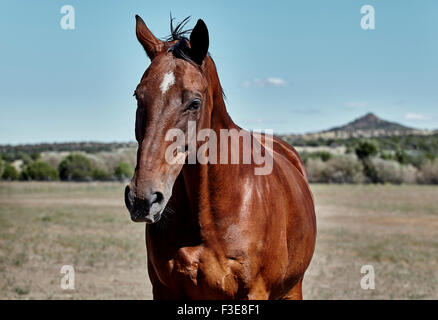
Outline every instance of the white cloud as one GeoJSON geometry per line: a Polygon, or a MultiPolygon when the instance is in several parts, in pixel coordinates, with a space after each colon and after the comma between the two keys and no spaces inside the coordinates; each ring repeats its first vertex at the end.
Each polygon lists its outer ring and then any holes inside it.
{"type": "Polygon", "coordinates": [[[270,84],[271,84],[275,86],[283,86],[287,85],[287,83],[284,79],[275,77],[269,77],[271,78],[267,78],[267,82],[270,84]]]}
{"type": "Polygon", "coordinates": [[[404,118],[407,120],[420,121],[424,121],[429,119],[429,117],[422,114],[416,113],[409,113],[405,114],[404,118]]]}
{"type": "Polygon", "coordinates": [[[250,87],[251,86],[251,82],[250,81],[246,81],[242,83],[242,86],[246,87],[250,87]]]}
{"type": "Polygon", "coordinates": [[[269,77],[265,79],[255,78],[250,81],[246,81],[242,83],[242,86],[249,88],[250,87],[256,87],[277,86],[284,86],[289,85],[287,81],[281,78],[277,77],[269,77]]]}
{"type": "Polygon", "coordinates": [[[352,101],[354,102],[349,102],[345,104],[347,107],[352,108],[362,108],[367,106],[368,104],[367,102],[363,101],[352,101]]]}

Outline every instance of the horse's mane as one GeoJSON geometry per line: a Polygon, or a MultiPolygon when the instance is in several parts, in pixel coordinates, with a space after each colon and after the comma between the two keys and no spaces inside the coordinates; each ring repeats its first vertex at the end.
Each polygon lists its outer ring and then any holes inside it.
{"type": "MultiPolygon", "coordinates": [[[[170,14],[170,28],[171,34],[164,39],[166,42],[173,41],[177,41],[167,49],[167,52],[171,52],[176,58],[182,59],[192,64],[197,65],[190,57],[189,52],[190,52],[189,41],[187,35],[194,29],[185,29],[186,25],[190,21],[191,15],[185,18],[174,26],[173,23],[175,19],[170,14]]],[[[220,88],[223,97],[226,101],[226,96],[221,85],[220,88]]],[[[215,63],[209,51],[208,55],[215,66],[215,63]]]]}
{"type": "Polygon", "coordinates": [[[184,19],[180,22],[174,27],[173,24],[174,19],[171,14],[170,17],[170,27],[171,33],[166,39],[166,41],[177,41],[183,39],[187,39],[186,35],[190,33],[193,29],[184,29],[186,25],[189,21],[191,17],[192,16],[189,16],[184,19]]]}
{"type": "Polygon", "coordinates": [[[190,21],[190,16],[187,17],[180,22],[174,27],[173,21],[174,23],[174,18],[170,14],[170,29],[171,33],[165,40],[169,42],[172,41],[177,41],[168,48],[167,52],[172,52],[175,57],[179,58],[196,65],[196,63],[190,58],[189,53],[190,49],[189,45],[189,40],[187,36],[193,29],[185,29],[186,24],[190,21]]]}

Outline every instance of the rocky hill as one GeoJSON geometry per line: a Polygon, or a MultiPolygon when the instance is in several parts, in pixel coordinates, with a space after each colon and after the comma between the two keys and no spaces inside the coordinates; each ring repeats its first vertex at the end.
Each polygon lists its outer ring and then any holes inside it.
{"type": "Polygon", "coordinates": [[[400,136],[405,135],[429,135],[434,133],[434,131],[424,130],[420,130],[404,126],[397,123],[384,120],[371,113],[367,113],[367,114],[344,125],[319,132],[301,135],[302,138],[307,139],[316,139],[320,138],[327,139],[344,139],[362,137],[400,136]]]}

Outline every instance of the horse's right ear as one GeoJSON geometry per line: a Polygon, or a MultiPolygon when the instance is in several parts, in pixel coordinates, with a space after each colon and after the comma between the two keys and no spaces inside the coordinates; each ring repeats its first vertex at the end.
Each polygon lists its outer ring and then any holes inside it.
{"type": "Polygon", "coordinates": [[[209,36],[207,27],[202,19],[199,19],[196,24],[191,33],[190,38],[190,43],[191,47],[190,54],[190,58],[199,65],[201,65],[208,51],[209,43],[209,36]]]}
{"type": "Polygon", "coordinates": [[[136,32],[137,38],[145,50],[147,54],[151,60],[160,52],[164,49],[164,44],[161,40],[157,39],[147,27],[143,20],[140,16],[136,15],[136,32]]]}

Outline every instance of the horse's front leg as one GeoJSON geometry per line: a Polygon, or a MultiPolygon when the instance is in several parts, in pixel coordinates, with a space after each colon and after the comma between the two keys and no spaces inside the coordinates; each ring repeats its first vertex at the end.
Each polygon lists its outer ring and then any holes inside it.
{"type": "Polygon", "coordinates": [[[153,300],[181,300],[185,297],[177,294],[173,291],[167,287],[161,284],[157,284],[153,285],[153,300]]]}
{"type": "Polygon", "coordinates": [[[289,291],[289,292],[280,299],[284,300],[301,300],[303,299],[302,294],[302,279],[300,279],[289,291]]]}
{"type": "Polygon", "coordinates": [[[150,262],[148,262],[148,272],[150,281],[152,285],[153,300],[179,300],[184,299],[183,295],[182,294],[178,294],[177,291],[173,290],[170,288],[161,283],[157,275],[156,274],[154,269],[150,262]]]}
{"type": "Polygon", "coordinates": [[[268,300],[269,298],[269,294],[267,290],[266,291],[266,286],[264,280],[260,276],[255,282],[250,289],[248,293],[247,299],[250,300],[268,300]]]}

